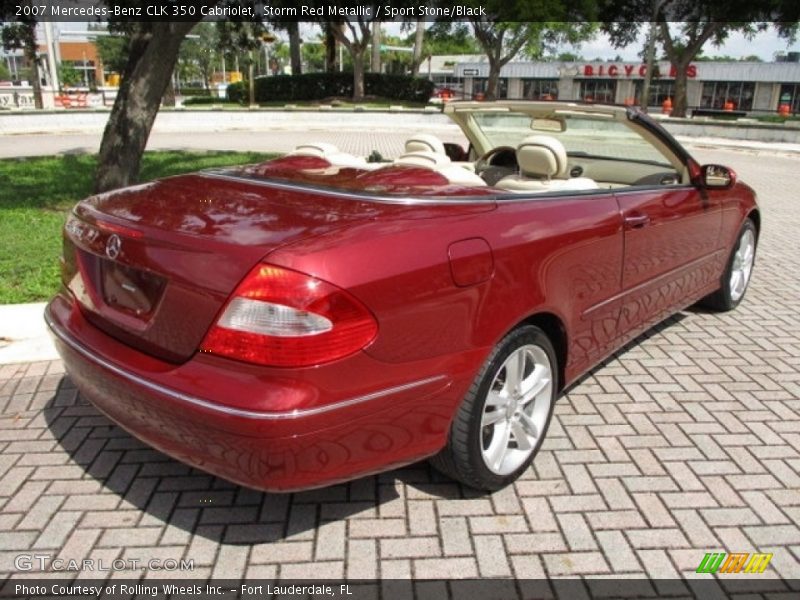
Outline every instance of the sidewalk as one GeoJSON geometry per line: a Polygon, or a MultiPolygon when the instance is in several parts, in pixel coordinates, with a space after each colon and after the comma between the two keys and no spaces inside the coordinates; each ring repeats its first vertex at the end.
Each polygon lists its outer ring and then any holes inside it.
{"type": "MultiPolygon", "coordinates": [[[[443,136],[461,136],[460,130],[449,117],[437,111],[404,110],[396,111],[265,110],[161,110],[154,123],[151,135],[160,149],[168,139],[174,148],[197,147],[191,140],[201,136],[207,150],[223,149],[215,142],[216,136],[240,138],[235,148],[227,141],[224,150],[252,150],[254,140],[275,136],[282,137],[289,134],[360,132],[428,132],[443,136]]],[[[43,114],[19,113],[0,116],[0,137],[13,136],[13,143],[0,148],[0,158],[62,153],[77,150],[95,152],[109,115],[108,110],[69,113],[60,112],[43,114]]],[[[800,153],[800,130],[793,126],[787,127],[761,123],[737,123],[704,120],[668,119],[655,115],[659,122],[682,143],[721,147],[731,147],[782,153],[800,153]]],[[[147,149],[156,149],[151,142],[147,149]]]]}
{"type": "MultiPolygon", "coordinates": [[[[82,399],[58,360],[0,365],[0,580],[21,575],[14,559],[21,554],[123,564],[114,573],[66,572],[63,577],[164,577],[149,561],[192,560],[193,569],[166,574],[194,578],[370,578],[391,579],[588,577],[653,578],[669,597],[722,597],[695,593],[695,581],[677,581],[682,577],[750,584],[770,587],[771,598],[796,598],[800,579],[800,248],[796,242],[800,221],[795,199],[797,159],[698,147],[697,158],[705,163],[727,163],[759,193],[764,227],[751,286],[741,307],[726,315],[687,310],[647,332],[596,369],[557,402],[549,434],[532,468],[514,485],[494,494],[480,494],[451,482],[422,463],[340,485],[296,494],[265,494],[242,488],[185,466],[141,444],[82,399]],[[716,579],[695,572],[706,553],[772,553],[768,569],[757,578],[733,574],[716,579]]],[[[0,307],[0,335],[31,345],[44,326],[39,305],[0,307]]],[[[436,597],[431,588],[409,598],[436,597]]],[[[656,597],[645,590],[637,597],[656,597]]]]}
{"type": "Polygon", "coordinates": [[[48,334],[43,315],[45,303],[40,303],[9,305],[0,305],[0,365],[38,361],[53,360],[58,358],[55,348],[48,334]]]}
{"type": "Polygon", "coordinates": [[[763,153],[796,156],[800,154],[800,143],[765,142],[750,140],[741,140],[727,139],[715,137],[698,137],[683,135],[675,135],[676,139],[687,147],[691,151],[697,148],[715,148],[753,153],[763,153]]]}

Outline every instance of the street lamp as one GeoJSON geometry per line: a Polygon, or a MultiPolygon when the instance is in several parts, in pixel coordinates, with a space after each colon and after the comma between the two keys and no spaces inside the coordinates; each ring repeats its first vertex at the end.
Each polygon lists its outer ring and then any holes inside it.
{"type": "Polygon", "coordinates": [[[267,76],[271,75],[269,49],[269,45],[276,41],[276,36],[269,32],[263,32],[260,37],[263,45],[265,58],[266,72],[267,76]]]}

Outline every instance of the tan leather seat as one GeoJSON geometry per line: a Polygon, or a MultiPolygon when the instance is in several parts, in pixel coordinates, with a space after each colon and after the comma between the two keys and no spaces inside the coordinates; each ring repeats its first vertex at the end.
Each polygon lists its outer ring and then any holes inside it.
{"type": "Polygon", "coordinates": [[[332,144],[323,142],[313,142],[299,145],[288,155],[297,156],[316,156],[327,160],[332,166],[341,167],[365,168],[367,164],[366,160],[362,157],[358,157],[347,153],[341,152],[338,147],[332,144]]]}
{"type": "Polygon", "coordinates": [[[446,178],[450,184],[472,187],[478,186],[485,187],[486,182],[470,170],[452,162],[446,155],[430,151],[415,151],[413,152],[406,152],[393,161],[395,165],[407,165],[428,168],[437,172],[446,178]]]}
{"type": "Polygon", "coordinates": [[[394,160],[394,164],[403,164],[433,168],[439,165],[448,164],[452,161],[443,153],[438,153],[428,150],[420,150],[418,151],[407,151],[394,160]]]}
{"type": "Polygon", "coordinates": [[[568,178],[568,162],[566,150],[560,141],[550,136],[534,135],[526,138],[517,146],[516,155],[520,173],[504,177],[496,183],[495,187],[518,193],[538,193],[550,191],[587,190],[599,188],[597,184],[593,179],[579,177],[575,178],[568,178]]]}
{"type": "Polygon", "coordinates": [[[446,154],[443,142],[433,135],[421,133],[409,138],[405,143],[405,153],[418,152],[432,152],[438,154],[446,154]]]}

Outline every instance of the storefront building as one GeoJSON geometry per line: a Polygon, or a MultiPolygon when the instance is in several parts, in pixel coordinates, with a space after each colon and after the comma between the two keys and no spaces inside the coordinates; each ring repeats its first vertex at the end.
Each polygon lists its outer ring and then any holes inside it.
{"type": "MultiPolygon", "coordinates": [[[[639,104],[647,67],[641,63],[609,62],[564,63],[558,62],[510,62],[501,69],[498,94],[499,98],[538,100],[574,100],[603,103],[639,104]]],[[[747,113],[776,113],[781,105],[788,105],[792,113],[800,113],[800,62],[759,63],[755,62],[696,62],[687,67],[687,100],[690,108],[720,109],[728,108],[747,113]]],[[[464,97],[480,97],[485,94],[489,70],[488,61],[456,64],[453,74],[462,81],[464,97]]],[[[667,98],[674,99],[675,73],[669,62],[657,63],[651,83],[650,106],[659,107],[667,98]]]]}

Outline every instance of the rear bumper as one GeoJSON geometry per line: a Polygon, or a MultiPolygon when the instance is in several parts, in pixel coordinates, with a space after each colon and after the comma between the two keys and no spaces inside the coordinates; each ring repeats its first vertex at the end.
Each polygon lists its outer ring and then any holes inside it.
{"type": "Polygon", "coordinates": [[[158,361],[114,340],[88,323],[74,303],[64,296],[57,296],[48,306],[44,315],[67,371],[83,396],[119,425],[149,445],[181,461],[237,483],[262,490],[285,491],[322,486],[413,462],[436,452],[444,444],[451,417],[469,377],[458,383],[440,364],[427,365],[428,371],[415,364],[402,381],[397,366],[389,366],[364,356],[342,361],[334,366],[300,371],[293,377],[290,370],[268,370],[204,355],[200,355],[178,366],[158,361]],[[371,388],[351,376],[352,368],[363,373],[371,388]],[[375,387],[376,374],[384,371],[384,383],[375,387]]]}

